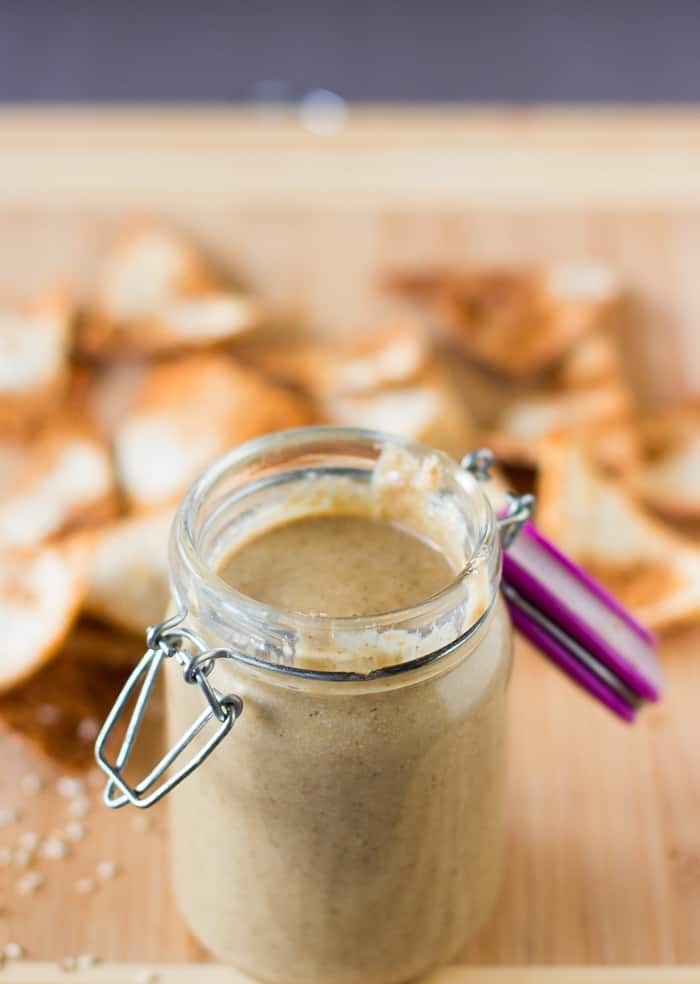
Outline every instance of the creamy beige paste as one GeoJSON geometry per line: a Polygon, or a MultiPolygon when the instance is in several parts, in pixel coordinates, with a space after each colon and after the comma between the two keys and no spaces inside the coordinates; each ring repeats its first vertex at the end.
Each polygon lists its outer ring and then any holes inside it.
{"type": "MultiPolygon", "coordinates": [[[[409,980],[455,955],[483,921],[497,894],[501,864],[506,708],[506,691],[510,668],[510,634],[503,608],[497,603],[479,631],[457,651],[428,666],[389,677],[347,682],[316,681],[219,660],[211,677],[218,688],[239,693],[246,705],[242,716],[219,750],[172,795],[173,879],[178,902],[192,928],[220,959],[273,984],[382,984],[409,980]]],[[[453,568],[440,551],[397,525],[365,516],[312,515],[270,528],[226,554],[217,569],[236,589],[272,606],[337,616],[364,615],[409,605],[436,593],[455,577],[453,568]]],[[[183,732],[201,711],[202,696],[169,668],[169,720],[172,739],[183,732]]]]}
{"type": "Polygon", "coordinates": [[[280,609],[310,614],[320,613],[336,617],[362,616],[389,612],[414,605],[434,595],[452,581],[454,573],[446,558],[426,541],[389,522],[360,516],[328,516],[306,516],[268,530],[233,551],[219,566],[218,573],[235,588],[256,600],[280,609]]]}

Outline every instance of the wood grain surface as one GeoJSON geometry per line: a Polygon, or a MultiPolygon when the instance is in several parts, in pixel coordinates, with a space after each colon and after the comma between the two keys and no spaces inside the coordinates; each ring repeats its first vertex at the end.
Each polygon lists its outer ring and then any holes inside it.
{"type": "MultiPolygon", "coordinates": [[[[700,979],[700,969],[691,967],[661,968],[550,968],[544,967],[522,968],[481,968],[449,967],[437,971],[415,984],[642,984],[696,984],[700,979]]],[[[68,979],[79,984],[194,984],[251,984],[250,979],[230,968],[219,965],[166,965],[110,964],[71,973],[68,979]]],[[[67,974],[53,964],[24,962],[7,967],[3,975],[4,984],[65,984],[67,974]]]]}
{"type": "MultiPolygon", "coordinates": [[[[646,710],[633,728],[622,724],[582,693],[523,643],[518,644],[512,696],[510,792],[508,861],[503,891],[490,922],[459,958],[466,964],[700,964],[700,784],[698,772],[700,668],[700,629],[667,640],[662,652],[668,683],[667,694],[660,705],[646,710]]],[[[24,897],[15,890],[25,870],[14,866],[0,867],[0,945],[10,940],[23,944],[31,958],[49,960],[89,952],[109,961],[204,961],[207,955],[187,932],[169,896],[165,802],[144,814],[126,810],[114,813],[101,806],[97,788],[89,792],[90,808],[83,820],[87,834],[65,861],[37,861],[46,883],[35,893],[24,897]],[[115,860],[119,873],[84,896],[75,887],[79,878],[95,878],[99,861],[115,860]]],[[[53,788],[62,770],[14,733],[0,737],[0,806],[16,805],[23,813],[16,824],[0,828],[0,845],[15,846],[22,829],[45,835],[66,825],[70,803],[53,788]],[[45,790],[34,797],[21,792],[21,779],[28,771],[42,776],[45,790]]]]}
{"type": "MultiPolygon", "coordinates": [[[[282,324],[306,324],[323,333],[347,333],[392,309],[376,286],[387,269],[409,264],[481,260],[538,262],[583,255],[599,257],[617,266],[632,295],[625,333],[629,367],[642,400],[653,401],[700,390],[700,113],[492,113],[355,111],[344,131],[327,138],[314,137],[290,119],[273,120],[247,113],[0,111],[0,289],[28,291],[57,276],[68,276],[86,290],[100,254],[126,209],[143,206],[174,219],[226,265],[264,292],[282,324]]],[[[493,917],[460,957],[461,964],[700,964],[700,629],[664,640],[662,654],[668,678],[667,697],[628,729],[580,693],[523,643],[518,646],[512,703],[509,857],[504,888],[493,917]]],[[[164,805],[144,816],[104,810],[88,778],[90,808],[84,819],[86,835],[63,861],[38,860],[45,883],[30,896],[16,891],[24,871],[11,864],[0,866],[0,945],[15,939],[38,961],[91,952],[106,960],[189,962],[207,959],[174,910],[168,890],[164,805]],[[118,874],[82,895],[75,886],[105,860],[116,861],[118,874]]],[[[0,847],[16,847],[21,830],[46,835],[67,823],[68,802],[54,790],[62,769],[16,733],[0,733],[0,807],[18,806],[19,820],[0,827],[0,847]],[[34,797],[22,791],[22,776],[40,774],[45,790],[34,797]]],[[[55,981],[56,975],[18,964],[4,971],[9,981],[55,981]]],[[[559,981],[672,979],[637,969],[626,976],[573,974],[559,981]]],[[[431,978],[432,984],[488,979],[452,968],[431,978]]],[[[120,982],[133,979],[104,967],[96,980],[120,982]]],[[[164,981],[193,980],[188,969],[168,971],[164,981]]],[[[210,970],[211,981],[240,981],[228,971],[210,970]]],[[[487,978],[500,984],[520,979],[505,971],[487,978]]]]}
{"type": "Polygon", "coordinates": [[[692,110],[566,110],[352,109],[345,127],[324,138],[305,131],[293,115],[249,111],[156,109],[44,110],[0,109],[0,289],[31,288],[63,274],[86,285],[117,221],[127,209],[148,209],[175,219],[226,265],[260,288],[286,320],[305,323],[327,334],[353,331],[392,308],[377,287],[385,270],[420,263],[471,262],[540,262],[593,255],[616,266],[630,292],[630,306],[624,331],[630,372],[647,400],[700,391],[700,277],[700,113],[692,110]]]}

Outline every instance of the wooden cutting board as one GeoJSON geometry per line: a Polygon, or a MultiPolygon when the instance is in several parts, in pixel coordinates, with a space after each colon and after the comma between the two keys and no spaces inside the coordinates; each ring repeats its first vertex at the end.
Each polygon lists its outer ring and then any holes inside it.
{"type": "MultiPolygon", "coordinates": [[[[643,712],[634,728],[622,724],[577,689],[523,643],[518,643],[512,691],[509,852],[504,889],[490,922],[459,958],[462,964],[700,964],[700,717],[697,712],[700,689],[700,630],[686,632],[665,643],[662,652],[669,688],[662,703],[643,712]]],[[[99,803],[101,781],[86,778],[88,812],[82,817],[85,839],[71,844],[71,856],[61,861],[39,859],[37,866],[46,881],[33,895],[19,895],[16,889],[26,869],[0,866],[0,945],[12,939],[24,945],[30,958],[48,960],[89,952],[109,961],[202,961],[208,956],[186,930],[169,896],[165,802],[147,812],[109,811],[99,803]],[[100,861],[114,861],[116,877],[102,882],[95,874],[100,861]],[[95,878],[94,892],[80,894],[77,882],[95,878]]],[[[16,806],[22,813],[18,823],[0,828],[0,845],[17,845],[21,830],[45,835],[68,822],[71,799],[60,796],[55,787],[64,771],[15,734],[0,735],[0,806],[16,806]],[[38,795],[21,792],[28,773],[40,775],[45,788],[38,795]]]]}
{"type": "MultiPolygon", "coordinates": [[[[125,209],[147,207],[177,221],[227,266],[249,279],[285,316],[325,334],[352,331],[390,308],[376,287],[386,269],[402,264],[473,261],[538,262],[590,254],[612,263],[635,294],[626,333],[629,369],[646,401],[700,390],[700,114],[693,111],[354,111],[343,131],[325,138],[307,133],[291,114],[279,120],[249,112],[158,110],[84,112],[4,109],[0,113],[0,289],[31,289],[63,273],[85,286],[125,209]]],[[[472,964],[700,964],[700,629],[663,641],[669,693],[630,730],[585,697],[524,645],[518,645],[512,704],[509,855],[504,889],[492,919],[459,959],[472,964]]],[[[107,813],[89,782],[85,834],[64,861],[38,860],[44,884],[31,896],[16,891],[25,870],[0,864],[0,944],[17,939],[37,961],[90,952],[110,961],[203,961],[207,956],[187,932],[169,897],[164,808],[156,807],[148,817],[107,813]],[[95,876],[99,861],[115,861],[117,876],[103,882],[95,876]],[[75,883],[96,878],[94,891],[81,895],[75,883]]],[[[0,807],[19,807],[19,822],[0,826],[0,847],[16,847],[21,830],[46,835],[67,823],[68,802],[54,790],[62,770],[14,733],[0,734],[0,807]],[[21,790],[27,773],[41,776],[45,791],[33,796],[21,790]]],[[[56,979],[26,965],[6,970],[7,979],[49,981],[56,979]]],[[[617,976],[607,970],[589,980],[672,980],[640,970],[617,976]]],[[[483,980],[482,971],[447,970],[432,983],[483,980]]],[[[167,971],[165,981],[209,979],[199,968],[167,971]]],[[[542,980],[540,970],[520,978],[493,972],[492,981],[542,980]]],[[[120,971],[102,967],[100,981],[131,980],[120,971]]],[[[211,980],[239,981],[226,970],[207,970],[211,980]]],[[[589,981],[579,972],[552,980],[589,981]]]]}
{"type": "MultiPolygon", "coordinates": [[[[700,979],[700,968],[586,968],[469,968],[449,967],[436,972],[416,984],[641,984],[696,984],[700,979]]],[[[250,979],[229,968],[210,965],[152,965],[148,966],[113,964],[71,973],[68,979],[79,984],[193,984],[251,984],[250,979]]],[[[52,964],[25,963],[8,967],[3,974],[4,984],[66,984],[66,973],[52,964]]]]}

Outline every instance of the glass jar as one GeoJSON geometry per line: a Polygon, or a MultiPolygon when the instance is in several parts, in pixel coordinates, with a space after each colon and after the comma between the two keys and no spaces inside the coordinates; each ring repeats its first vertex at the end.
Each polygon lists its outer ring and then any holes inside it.
{"type": "MultiPolygon", "coordinates": [[[[501,543],[494,511],[476,479],[447,456],[388,435],[365,431],[315,428],[269,436],[239,448],[212,466],[188,492],[175,519],[171,544],[173,611],[186,614],[178,629],[208,648],[186,672],[191,683],[198,667],[218,701],[235,725],[204,764],[194,770],[170,798],[172,879],[177,902],[191,929],[217,957],[262,980],[290,984],[387,984],[411,979],[454,957],[485,919],[498,892],[502,864],[507,695],[511,666],[511,630],[500,594],[501,543]],[[240,594],[216,574],[217,565],[242,536],[273,523],[275,517],[362,510],[380,467],[385,471],[381,515],[409,525],[408,515],[448,519],[444,548],[463,552],[459,572],[449,587],[414,607],[378,616],[340,618],[276,611],[240,594]]],[[[177,660],[165,660],[169,741],[174,746],[202,714],[202,687],[187,686],[177,660]]]]}

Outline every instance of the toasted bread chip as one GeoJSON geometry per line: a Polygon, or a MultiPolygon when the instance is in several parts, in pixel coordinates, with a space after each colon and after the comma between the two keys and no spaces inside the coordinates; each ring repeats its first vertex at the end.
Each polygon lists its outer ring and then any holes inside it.
{"type": "Polygon", "coordinates": [[[63,396],[68,378],[68,356],[71,340],[73,309],[69,292],[56,286],[32,302],[23,304],[6,302],[0,305],[0,434],[7,435],[21,434],[33,429],[40,420],[48,418],[63,396]]]}
{"type": "Polygon", "coordinates": [[[116,507],[116,495],[112,463],[106,447],[86,428],[70,421],[59,419],[41,430],[28,444],[6,443],[0,446],[0,462],[11,462],[12,478],[4,478],[0,494],[0,550],[25,549],[71,531],[104,521],[114,514],[116,507]]]}
{"type": "Polygon", "coordinates": [[[672,519],[681,520],[700,520],[700,403],[691,403],[686,405],[674,407],[648,416],[642,423],[641,430],[643,457],[640,465],[630,476],[631,487],[651,508],[672,519]]]}
{"type": "Polygon", "coordinates": [[[48,661],[61,645],[77,615],[86,590],[86,572],[89,561],[90,543],[83,537],[63,541],[59,544],[39,547],[34,550],[0,554],[0,622],[3,628],[3,642],[0,651],[0,692],[8,690],[48,661]]]}
{"type": "Polygon", "coordinates": [[[151,367],[142,382],[134,404],[116,430],[114,445],[119,480],[127,497],[137,508],[145,508],[171,500],[183,490],[199,471],[224,452],[249,439],[269,432],[314,423],[314,411],[303,397],[270,383],[251,371],[240,367],[222,353],[209,353],[174,360],[151,367]]]}
{"type": "Polygon", "coordinates": [[[582,339],[567,355],[559,368],[544,382],[519,393],[505,404],[487,438],[499,457],[510,464],[537,467],[542,443],[553,433],[571,434],[593,449],[596,459],[609,470],[619,472],[628,468],[635,462],[638,451],[636,433],[633,422],[633,406],[632,395],[623,375],[619,355],[613,340],[601,332],[593,332],[582,339]]]}
{"type": "Polygon", "coordinates": [[[175,507],[170,506],[153,512],[121,519],[99,531],[95,538],[95,545],[88,580],[88,590],[85,606],[88,613],[127,631],[142,634],[147,626],[158,623],[163,619],[169,596],[168,579],[168,543],[175,507]]]}
{"type": "Polygon", "coordinates": [[[590,262],[557,265],[541,272],[498,269],[478,269],[423,276],[408,275],[394,281],[395,288],[412,298],[427,301],[435,317],[436,326],[477,361],[495,371],[513,377],[521,377],[539,372],[558,362],[575,342],[592,329],[608,323],[619,296],[616,280],[609,268],[590,262]]]}
{"type": "Polygon", "coordinates": [[[389,386],[404,384],[414,379],[427,367],[429,356],[426,340],[412,323],[404,321],[387,325],[374,332],[343,342],[301,346],[285,350],[271,350],[259,355],[257,362],[261,369],[276,379],[297,386],[317,395],[366,393],[389,386]]]}
{"type": "Polygon", "coordinates": [[[260,319],[259,304],[252,297],[223,283],[213,272],[194,248],[172,231],[146,220],[130,223],[118,238],[102,269],[94,302],[79,331],[78,346],[82,354],[100,359],[112,357],[151,356],[221,343],[252,329],[260,319]]]}
{"type": "Polygon", "coordinates": [[[457,389],[442,367],[434,366],[408,386],[390,388],[375,393],[329,396],[320,403],[329,422],[343,426],[351,426],[382,430],[410,438],[444,451],[458,458],[474,448],[477,442],[474,425],[457,389]]]}
{"type": "Polygon", "coordinates": [[[641,509],[619,481],[603,476],[581,449],[565,438],[555,437],[548,440],[542,450],[538,486],[538,525],[557,545],[597,578],[650,629],[662,629],[700,616],[700,550],[649,516],[641,509]]]}

